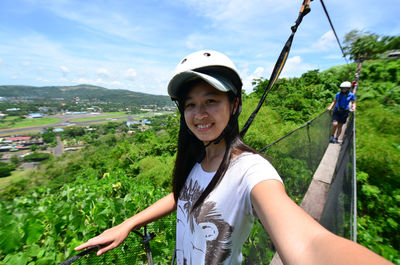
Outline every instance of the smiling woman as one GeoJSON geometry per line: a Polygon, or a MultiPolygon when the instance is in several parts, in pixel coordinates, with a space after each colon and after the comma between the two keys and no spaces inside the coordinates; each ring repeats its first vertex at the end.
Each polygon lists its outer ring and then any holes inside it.
{"type": "Polygon", "coordinates": [[[75,250],[101,245],[97,252],[98,256],[120,245],[128,236],[130,232],[176,211],[176,242],[175,253],[177,264],[242,264],[242,247],[250,233],[255,217],[259,218],[264,228],[270,236],[284,264],[390,264],[385,260],[353,242],[337,236],[327,230],[301,209],[286,193],[282,180],[272,165],[256,151],[244,143],[239,134],[238,117],[240,112],[242,83],[233,62],[226,56],[215,51],[198,51],[187,56],[179,63],[175,73],[168,86],[169,95],[177,103],[181,116],[178,140],[178,147],[173,174],[173,191],[142,211],[75,248],[75,250]]]}

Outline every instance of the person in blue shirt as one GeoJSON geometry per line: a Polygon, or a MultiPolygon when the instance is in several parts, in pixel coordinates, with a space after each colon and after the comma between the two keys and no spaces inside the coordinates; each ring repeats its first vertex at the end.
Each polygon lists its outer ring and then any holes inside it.
{"type": "Polygon", "coordinates": [[[334,107],[332,118],[332,127],[330,139],[330,143],[338,143],[338,138],[341,133],[343,124],[345,124],[350,111],[355,111],[356,109],[355,95],[351,91],[350,93],[351,83],[348,81],[346,81],[341,83],[340,87],[341,91],[336,94],[334,100],[328,108],[328,110],[332,110],[334,107]],[[336,137],[334,136],[336,132],[336,137]]]}

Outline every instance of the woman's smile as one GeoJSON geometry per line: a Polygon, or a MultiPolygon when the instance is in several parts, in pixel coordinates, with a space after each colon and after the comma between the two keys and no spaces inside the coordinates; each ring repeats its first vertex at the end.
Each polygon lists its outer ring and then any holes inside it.
{"type": "Polygon", "coordinates": [[[209,123],[207,124],[199,124],[195,126],[200,130],[205,130],[211,127],[213,125],[209,123]]]}

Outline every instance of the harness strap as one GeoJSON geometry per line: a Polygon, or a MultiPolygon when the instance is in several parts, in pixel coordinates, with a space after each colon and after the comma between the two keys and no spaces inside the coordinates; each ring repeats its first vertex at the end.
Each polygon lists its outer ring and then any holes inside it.
{"type": "Polygon", "coordinates": [[[291,28],[292,32],[284,46],[278,58],[268,83],[260,100],[256,108],[246,122],[242,129],[240,133],[241,137],[243,138],[251,124],[264,102],[268,94],[277,80],[287,60],[293,40],[293,39],[298,27],[302,21],[305,15],[307,15],[311,10],[308,4],[313,0],[303,0],[303,2],[297,19],[295,23],[291,28]]]}

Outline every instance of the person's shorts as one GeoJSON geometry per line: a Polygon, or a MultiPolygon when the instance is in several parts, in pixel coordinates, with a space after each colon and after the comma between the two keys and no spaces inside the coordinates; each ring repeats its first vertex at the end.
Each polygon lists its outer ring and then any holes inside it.
{"type": "Polygon", "coordinates": [[[332,116],[332,121],[336,121],[341,124],[345,124],[348,116],[349,111],[339,111],[335,109],[332,116]]]}

